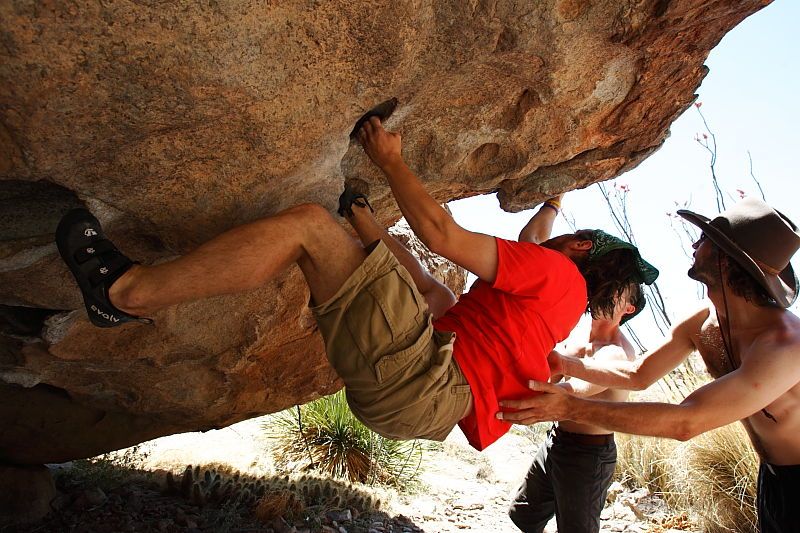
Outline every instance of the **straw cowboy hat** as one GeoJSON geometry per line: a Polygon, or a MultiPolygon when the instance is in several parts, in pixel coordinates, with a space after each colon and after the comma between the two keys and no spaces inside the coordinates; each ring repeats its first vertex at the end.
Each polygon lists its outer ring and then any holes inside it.
{"type": "Polygon", "coordinates": [[[758,199],[747,197],[709,221],[707,217],[685,210],[677,210],[679,215],[701,229],[705,236],[731,257],[753,277],[781,307],[789,307],[797,299],[798,281],[790,262],[791,257],[800,247],[800,234],[796,225],[784,215],[758,199]]]}

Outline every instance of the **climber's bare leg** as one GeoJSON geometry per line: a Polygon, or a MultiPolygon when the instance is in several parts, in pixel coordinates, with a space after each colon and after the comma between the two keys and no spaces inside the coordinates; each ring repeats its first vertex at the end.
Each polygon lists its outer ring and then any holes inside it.
{"type": "Polygon", "coordinates": [[[457,302],[456,297],[450,289],[431,275],[408,250],[404,245],[389,234],[374,218],[369,208],[361,207],[354,203],[351,206],[354,217],[345,216],[358,235],[362,243],[366,246],[380,239],[384,242],[402,265],[408,270],[418,289],[425,298],[430,311],[434,318],[440,317],[457,302]]]}
{"type": "Polygon", "coordinates": [[[116,281],[109,290],[109,297],[113,305],[126,312],[138,316],[147,316],[159,309],[180,303],[214,296],[251,290],[264,285],[294,263],[299,265],[310,289],[314,302],[321,303],[332,297],[366,257],[365,249],[347,233],[321,205],[305,204],[284,211],[276,215],[234,228],[218,236],[186,255],[169,262],[151,266],[135,266],[116,281]]]}

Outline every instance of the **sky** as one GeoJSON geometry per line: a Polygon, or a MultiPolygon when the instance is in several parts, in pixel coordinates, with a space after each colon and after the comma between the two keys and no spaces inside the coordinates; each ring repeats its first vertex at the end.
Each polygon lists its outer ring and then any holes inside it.
{"type": "MultiPolygon", "coordinates": [[[[798,99],[800,84],[797,55],[800,50],[800,35],[795,24],[800,18],[800,1],[779,0],[746,19],[725,36],[705,61],[710,70],[698,91],[700,108],[716,138],[717,146],[716,173],[729,205],[739,197],[738,189],[749,195],[761,196],[750,172],[748,150],[752,156],[753,173],[763,189],[768,203],[799,223],[797,161],[800,150],[800,106],[798,99]]],[[[709,166],[709,153],[694,140],[706,130],[694,105],[673,123],[670,136],[662,148],[634,169],[606,184],[608,188],[627,186],[628,215],[642,255],[662,271],[658,282],[669,312],[675,319],[690,312],[702,296],[701,288],[686,276],[691,254],[687,239],[680,240],[669,215],[679,208],[686,208],[713,218],[717,211],[709,166]]],[[[512,214],[501,211],[494,195],[485,195],[449,203],[455,219],[468,229],[514,240],[535,210],[512,214]]],[[[578,228],[599,228],[618,235],[597,184],[585,189],[571,192],[564,198],[564,213],[574,219],[578,228]]],[[[647,348],[658,343],[661,335],[645,312],[630,322],[647,348]]],[[[553,235],[572,232],[563,215],[558,216],[553,235]]]]}

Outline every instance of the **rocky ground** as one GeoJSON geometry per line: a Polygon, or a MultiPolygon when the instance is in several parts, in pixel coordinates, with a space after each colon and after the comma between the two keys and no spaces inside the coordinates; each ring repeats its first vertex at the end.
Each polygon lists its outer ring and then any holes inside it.
{"type": "MultiPolygon", "coordinates": [[[[410,518],[426,531],[445,532],[466,530],[510,533],[518,531],[506,514],[510,502],[526,472],[538,445],[538,439],[526,430],[516,429],[481,453],[469,447],[460,431],[454,431],[439,452],[425,462],[425,469],[421,476],[424,492],[416,495],[400,495],[391,508],[410,518]]],[[[602,514],[602,531],[615,532],[651,532],[669,531],[671,526],[678,526],[685,530],[691,530],[691,525],[677,517],[659,497],[649,494],[646,489],[630,490],[615,482],[610,493],[609,502],[602,514]]],[[[556,532],[555,519],[547,527],[546,532],[556,532]]]]}
{"type": "MultiPolygon", "coordinates": [[[[169,495],[165,489],[166,471],[174,472],[177,486],[186,465],[228,464],[253,480],[259,479],[273,488],[288,486],[283,473],[274,471],[261,426],[264,420],[251,420],[219,431],[171,436],[147,443],[134,451],[118,454],[113,462],[88,463],[81,462],[55,467],[59,496],[53,504],[54,511],[46,521],[34,526],[4,531],[37,532],[198,531],[245,532],[306,532],[344,533],[348,532],[397,533],[472,531],[509,533],[517,531],[505,513],[510,499],[525,473],[536,447],[535,439],[527,430],[514,430],[481,454],[473,450],[459,431],[455,431],[446,442],[425,453],[419,484],[401,491],[339,485],[342,503],[334,507],[330,502],[307,506],[294,520],[278,517],[266,508],[230,500],[217,504],[198,505],[197,495],[180,494],[180,486],[169,495]],[[378,498],[382,503],[379,511],[373,504],[378,498]]],[[[629,490],[617,482],[610,492],[609,501],[602,515],[602,532],[654,532],[696,530],[685,517],[670,510],[662,500],[643,489],[629,490]]],[[[554,520],[547,528],[548,533],[556,530],[554,520]]]]}

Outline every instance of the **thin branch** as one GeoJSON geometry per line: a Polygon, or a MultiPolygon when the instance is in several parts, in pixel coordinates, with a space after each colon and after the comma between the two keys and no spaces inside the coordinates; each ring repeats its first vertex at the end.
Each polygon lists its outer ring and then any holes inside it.
{"type": "Polygon", "coordinates": [[[709,165],[712,176],[712,184],[714,189],[718,213],[726,209],[723,191],[720,188],[718,179],[716,174],[715,167],[717,156],[717,145],[715,135],[709,126],[704,115],[700,109],[700,104],[696,102],[695,107],[700,116],[708,135],[704,134],[702,141],[699,136],[695,138],[696,142],[705,148],[710,153],[710,160],[709,165]],[[707,142],[710,137],[711,143],[707,142]]]}
{"type": "Polygon", "coordinates": [[[762,198],[762,200],[766,202],[765,194],[761,185],[759,181],[754,174],[753,167],[753,162],[751,153],[748,149],[747,153],[749,162],[749,169],[750,175],[753,180],[756,184],[758,188],[762,198]]]}
{"type": "MultiPolygon", "coordinates": [[[[636,245],[636,241],[634,237],[631,223],[628,216],[627,205],[627,187],[621,187],[622,192],[615,191],[612,196],[603,183],[597,183],[598,187],[605,201],[611,216],[617,228],[631,244],[636,245]]],[[[665,326],[668,330],[671,326],[671,322],[664,300],[656,282],[646,288],[649,295],[650,309],[655,323],[662,335],[666,335],[665,326]]]]}
{"type": "Polygon", "coordinates": [[[681,244],[681,250],[686,258],[690,260],[692,259],[692,256],[686,251],[686,247],[682,245],[684,244],[683,239],[684,235],[682,235],[680,231],[671,224],[671,228],[675,234],[681,244]]]}
{"type": "Polygon", "coordinates": [[[666,306],[659,287],[656,281],[649,286],[650,291],[654,296],[656,300],[656,305],[661,311],[662,317],[668,326],[672,325],[666,310],[666,306]]]}
{"type": "Polygon", "coordinates": [[[647,350],[646,348],[639,338],[630,324],[626,323],[624,326],[626,329],[630,337],[636,345],[639,352],[639,355],[644,354],[647,350]]]}
{"type": "Polygon", "coordinates": [[[662,336],[666,336],[666,333],[659,322],[659,316],[663,311],[659,308],[658,310],[653,304],[652,298],[647,298],[647,295],[646,300],[651,304],[649,307],[654,323],[658,329],[662,336]]]}
{"type": "Polygon", "coordinates": [[[568,212],[562,209],[562,214],[566,222],[570,228],[573,233],[577,232],[578,230],[576,223],[575,216],[570,212],[568,212]]]}
{"type": "Polygon", "coordinates": [[[619,217],[610,199],[609,195],[604,186],[604,184],[598,182],[597,184],[607,204],[610,213],[617,227],[620,231],[624,233],[624,226],[619,217]]]}

